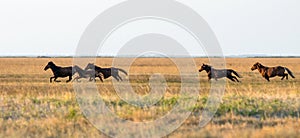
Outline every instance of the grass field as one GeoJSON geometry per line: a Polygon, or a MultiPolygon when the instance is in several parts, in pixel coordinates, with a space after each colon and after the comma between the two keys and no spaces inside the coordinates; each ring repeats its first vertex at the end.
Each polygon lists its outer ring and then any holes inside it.
{"type": "MultiPolygon", "coordinates": [[[[193,112],[183,125],[167,137],[300,137],[300,122],[299,118],[300,110],[300,58],[233,58],[231,59],[226,59],[227,64],[227,68],[231,68],[239,72],[243,77],[240,83],[233,83],[228,81],[222,102],[213,120],[206,126],[198,129],[199,117],[207,99],[210,86],[205,72],[200,73],[201,87],[197,104],[192,107],[193,112]],[[251,72],[250,68],[257,60],[268,66],[273,66],[280,65],[285,66],[292,70],[296,78],[282,81],[278,78],[273,78],[268,82],[262,78],[258,71],[251,72]]],[[[0,137],[107,137],[91,125],[82,114],[76,101],[75,94],[72,83],[65,83],[66,78],[59,79],[63,81],[59,83],[49,83],[49,79],[53,73],[49,70],[44,72],[43,68],[50,60],[61,66],[68,66],[72,64],[72,59],[66,58],[0,58],[0,137]]],[[[170,60],[161,58],[145,58],[136,60],[130,69],[129,77],[135,92],[141,95],[147,94],[149,90],[148,80],[149,74],[156,73],[160,73],[164,74],[167,80],[168,87],[164,98],[153,107],[147,110],[142,110],[122,102],[116,94],[111,86],[111,79],[106,79],[103,84],[99,81],[96,82],[98,88],[101,89],[101,96],[105,100],[108,107],[120,117],[129,120],[137,122],[147,120],[153,120],[163,115],[171,110],[178,97],[178,93],[180,89],[180,79],[178,76],[178,69],[170,60]]],[[[97,59],[96,64],[103,67],[110,67],[112,59],[108,58],[97,59]]],[[[208,59],[199,58],[195,60],[199,67],[203,63],[208,63],[208,59]]]]}

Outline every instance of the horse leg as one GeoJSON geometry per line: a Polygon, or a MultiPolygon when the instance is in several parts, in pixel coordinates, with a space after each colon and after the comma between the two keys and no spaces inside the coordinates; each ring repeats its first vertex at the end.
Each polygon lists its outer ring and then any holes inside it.
{"type": "Polygon", "coordinates": [[[122,82],[123,80],[118,74],[117,76],[122,82]]]}
{"type": "Polygon", "coordinates": [[[235,79],[237,82],[241,82],[236,78],[238,77],[232,76],[234,80],[235,79]]]}
{"type": "Polygon", "coordinates": [[[208,75],[208,81],[212,80],[211,79],[210,75],[209,77],[208,75]]]}
{"type": "Polygon", "coordinates": [[[71,81],[72,80],[72,76],[69,76],[69,80],[66,81],[67,83],[71,81]]]}
{"type": "Polygon", "coordinates": [[[283,74],[283,78],[282,76],[281,80],[284,80],[285,77],[288,81],[288,74],[283,74]]]}
{"type": "Polygon", "coordinates": [[[58,77],[54,77],[54,81],[57,82],[62,82],[56,79],[58,78],[58,77]]]}
{"type": "Polygon", "coordinates": [[[92,78],[94,82],[98,81],[96,79],[96,77],[100,77],[98,76],[93,76],[92,78]]]}
{"type": "Polygon", "coordinates": [[[282,81],[285,77],[285,74],[281,79],[282,81]]]}
{"type": "Polygon", "coordinates": [[[238,77],[232,76],[230,76],[230,79],[235,82],[241,82],[236,78],[238,77]]]}
{"type": "Polygon", "coordinates": [[[227,78],[234,82],[235,82],[235,79],[234,81],[233,76],[227,76],[227,78]]]}
{"type": "Polygon", "coordinates": [[[92,79],[95,83],[96,81],[96,77],[94,76],[93,75],[92,79]]]}
{"type": "Polygon", "coordinates": [[[265,78],[269,83],[270,81],[268,76],[265,76],[265,78]]]}
{"type": "Polygon", "coordinates": [[[52,83],[52,79],[56,77],[50,77],[50,83],[52,83]]]}
{"type": "Polygon", "coordinates": [[[115,78],[118,82],[119,80],[119,78],[114,75],[113,74],[113,78],[115,78]]]}
{"type": "Polygon", "coordinates": [[[74,78],[72,82],[74,82],[76,80],[77,83],[79,81],[77,80],[81,78],[78,76],[75,78],[74,78]]]}
{"type": "Polygon", "coordinates": [[[90,76],[89,79],[90,82],[94,80],[95,82],[95,77],[90,76]]]}
{"type": "Polygon", "coordinates": [[[101,82],[103,82],[103,80],[101,76],[100,75],[98,76],[101,82]]]}

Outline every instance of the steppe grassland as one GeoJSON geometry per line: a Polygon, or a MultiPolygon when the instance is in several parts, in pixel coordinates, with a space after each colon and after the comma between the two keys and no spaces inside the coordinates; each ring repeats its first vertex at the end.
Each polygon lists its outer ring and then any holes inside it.
{"type": "MultiPolygon", "coordinates": [[[[299,136],[300,130],[299,122],[300,102],[299,75],[300,77],[300,59],[296,58],[232,58],[226,60],[226,66],[239,72],[244,77],[240,79],[243,83],[237,83],[227,82],[222,104],[216,114],[214,119],[204,128],[198,128],[199,117],[205,104],[210,87],[208,82],[206,72],[199,73],[201,82],[201,91],[200,91],[197,105],[191,108],[194,112],[179,129],[168,136],[171,137],[262,137],[281,137],[285,136],[295,137],[299,136]],[[297,78],[286,81],[281,81],[280,78],[275,78],[269,83],[264,80],[257,71],[251,72],[250,67],[258,61],[268,66],[282,65],[287,67],[292,70],[297,78]]],[[[83,116],[76,101],[75,94],[72,83],[65,84],[65,79],[59,79],[64,82],[50,84],[49,79],[52,74],[51,70],[45,71],[43,69],[47,62],[52,61],[61,66],[71,66],[73,58],[1,58],[0,63],[0,137],[10,136],[13,137],[81,137],[85,136],[94,137],[107,137],[93,127],[83,116]]],[[[165,98],[152,108],[145,110],[133,107],[121,101],[114,92],[114,90],[111,85],[111,79],[105,80],[104,84],[97,80],[97,85],[102,96],[106,101],[108,107],[121,117],[133,121],[153,120],[161,116],[170,111],[178,98],[178,93],[180,89],[180,79],[178,70],[175,65],[170,60],[161,58],[143,58],[135,61],[130,69],[130,77],[121,76],[129,79],[136,93],[143,95],[149,91],[148,78],[151,73],[160,73],[165,75],[169,86],[165,94],[165,98]]],[[[95,64],[104,67],[111,67],[112,58],[99,58],[95,64]]],[[[196,64],[200,66],[203,63],[209,63],[208,59],[200,58],[196,58],[196,64]]]]}

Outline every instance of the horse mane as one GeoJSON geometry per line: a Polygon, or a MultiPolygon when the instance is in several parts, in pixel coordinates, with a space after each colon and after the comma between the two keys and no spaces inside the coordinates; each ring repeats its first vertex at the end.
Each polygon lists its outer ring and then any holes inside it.
{"type": "Polygon", "coordinates": [[[204,70],[207,72],[212,71],[210,70],[214,69],[212,66],[204,64],[204,65],[208,67],[204,70]]]}
{"type": "Polygon", "coordinates": [[[50,65],[49,69],[50,68],[52,70],[56,70],[62,67],[56,65],[54,62],[50,61],[49,63],[48,61],[48,65],[50,65]]]}
{"type": "Polygon", "coordinates": [[[51,61],[47,64],[51,64],[56,66],[54,62],[51,61]]]}
{"type": "Polygon", "coordinates": [[[262,63],[257,62],[256,65],[260,68],[265,68],[267,67],[261,64],[262,63]]]}

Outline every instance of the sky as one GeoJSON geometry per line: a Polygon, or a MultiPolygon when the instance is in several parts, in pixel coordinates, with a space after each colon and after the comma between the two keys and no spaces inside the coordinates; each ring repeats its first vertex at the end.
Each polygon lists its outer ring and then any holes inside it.
{"type": "MultiPolygon", "coordinates": [[[[242,55],[259,54],[281,56],[300,56],[300,0],[202,0],[178,0],[194,10],[206,20],[216,36],[225,55],[242,55]]],[[[93,19],[102,12],[114,5],[124,1],[122,0],[34,0],[0,0],[0,55],[4,56],[27,55],[74,55],[77,46],[81,36],[85,29],[93,19]]],[[[203,51],[199,50],[199,56],[203,56],[203,51]]],[[[119,50],[117,48],[113,48],[111,52],[119,50]]],[[[110,55],[110,50],[106,53],[110,55]]]]}

